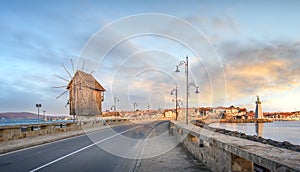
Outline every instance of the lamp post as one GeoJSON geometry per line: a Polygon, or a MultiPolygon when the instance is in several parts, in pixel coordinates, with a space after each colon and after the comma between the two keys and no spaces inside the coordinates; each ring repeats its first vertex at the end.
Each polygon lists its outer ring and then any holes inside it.
{"type": "Polygon", "coordinates": [[[45,112],[47,111],[43,110],[44,121],[46,117],[45,116],[45,112]]]}
{"type": "Polygon", "coordinates": [[[194,93],[199,93],[198,89],[199,87],[200,86],[196,86],[194,82],[189,83],[189,79],[188,66],[188,56],[186,56],[186,60],[184,61],[180,61],[179,65],[176,66],[176,71],[174,72],[180,72],[179,70],[179,66],[184,65],[185,65],[185,69],[186,83],[186,123],[188,126],[188,106],[189,90],[189,86],[192,86],[196,88],[196,92],[194,93]]]}
{"type": "Polygon", "coordinates": [[[178,113],[177,106],[178,108],[178,104],[177,95],[178,97],[177,87],[175,88],[171,91],[171,95],[173,95],[175,91],[175,111],[176,115],[175,119],[177,122],[178,113]]]}
{"type": "MultiPolygon", "coordinates": [[[[181,107],[182,104],[183,106],[183,101],[182,103],[181,99],[179,99],[177,100],[177,104],[178,106],[177,110],[178,112],[181,107]]],[[[177,118],[178,120],[178,117],[177,118]]]]}
{"type": "Polygon", "coordinates": [[[36,106],[38,109],[38,120],[39,118],[39,109],[41,106],[41,104],[36,104],[36,106]]]}
{"type": "Polygon", "coordinates": [[[182,103],[181,99],[178,99],[178,109],[180,109],[180,105],[183,105],[183,101],[182,103]]]}
{"type": "Polygon", "coordinates": [[[139,105],[135,102],[134,103],[134,111],[136,111],[136,107],[139,105]]]}
{"type": "Polygon", "coordinates": [[[186,56],[186,61],[180,61],[179,65],[176,66],[176,71],[174,72],[180,72],[179,70],[179,66],[184,65],[185,65],[185,69],[186,83],[186,123],[188,126],[188,98],[189,92],[188,77],[188,56],[186,56]]]}
{"type": "Polygon", "coordinates": [[[114,97],[114,111],[118,110],[117,109],[117,102],[119,102],[119,99],[116,97],[114,97]]]}

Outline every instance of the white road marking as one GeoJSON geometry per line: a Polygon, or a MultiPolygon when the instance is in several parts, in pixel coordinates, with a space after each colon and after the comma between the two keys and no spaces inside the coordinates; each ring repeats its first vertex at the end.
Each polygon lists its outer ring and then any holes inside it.
{"type": "Polygon", "coordinates": [[[140,125],[136,127],[134,127],[132,128],[116,134],[111,136],[99,141],[87,146],[82,148],[78,150],[68,154],[52,161],[39,167],[32,170],[29,172],[33,172],[39,170],[52,164],[56,162],[66,158],[72,155],[84,150],[97,144],[101,143],[114,137],[122,134],[129,131],[143,126],[144,125],[140,125]]]}

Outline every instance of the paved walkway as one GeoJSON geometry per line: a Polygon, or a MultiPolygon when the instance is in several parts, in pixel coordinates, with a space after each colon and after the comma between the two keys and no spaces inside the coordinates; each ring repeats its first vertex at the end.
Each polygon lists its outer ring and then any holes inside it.
{"type": "Polygon", "coordinates": [[[157,136],[155,130],[148,139],[147,137],[143,147],[144,149],[141,151],[140,160],[137,161],[134,171],[147,172],[159,171],[170,172],[183,172],[181,171],[190,172],[209,171],[209,169],[201,162],[192,155],[182,144],[178,142],[177,138],[173,135],[169,135],[169,132],[167,131],[157,136]]]}
{"type": "Polygon", "coordinates": [[[141,161],[141,165],[138,171],[145,172],[161,171],[168,172],[183,172],[181,171],[190,172],[200,172],[198,171],[208,172],[209,170],[208,168],[204,166],[204,164],[200,162],[184,147],[180,144],[174,148],[170,151],[160,156],[148,159],[145,159],[141,161]]]}

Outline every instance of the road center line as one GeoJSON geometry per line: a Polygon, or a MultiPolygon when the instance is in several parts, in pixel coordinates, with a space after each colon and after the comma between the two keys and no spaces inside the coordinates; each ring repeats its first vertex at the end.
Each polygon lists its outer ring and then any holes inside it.
{"type": "Polygon", "coordinates": [[[103,142],[117,136],[127,132],[129,131],[143,126],[144,125],[139,125],[141,126],[134,127],[130,129],[124,131],[111,136],[99,141],[82,148],[78,150],[61,157],[50,162],[41,166],[30,171],[30,172],[34,172],[50,165],[61,160],[66,158],[79,152],[91,147],[95,145],[103,142]]]}

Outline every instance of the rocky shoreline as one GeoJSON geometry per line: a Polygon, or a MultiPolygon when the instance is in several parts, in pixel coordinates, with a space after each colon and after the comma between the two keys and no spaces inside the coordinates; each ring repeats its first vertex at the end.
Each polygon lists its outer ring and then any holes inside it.
{"type": "Polygon", "coordinates": [[[268,144],[274,146],[287,149],[294,151],[300,152],[300,147],[299,145],[295,145],[287,141],[282,141],[284,142],[277,141],[270,139],[266,139],[262,137],[255,135],[247,135],[244,133],[236,131],[232,131],[224,129],[209,127],[209,124],[203,121],[197,120],[192,122],[194,123],[193,124],[199,127],[207,129],[218,133],[236,137],[246,139],[253,141],[259,142],[264,144],[268,144]]]}

